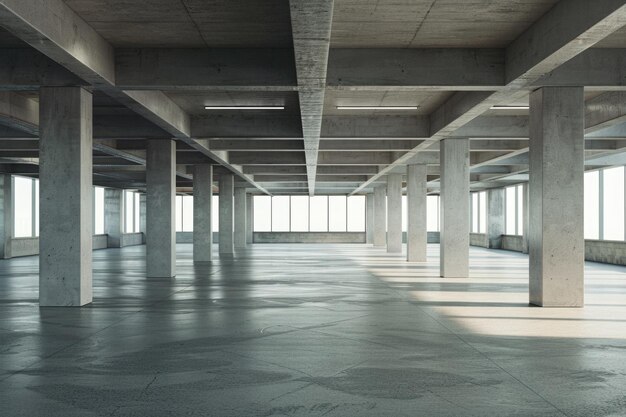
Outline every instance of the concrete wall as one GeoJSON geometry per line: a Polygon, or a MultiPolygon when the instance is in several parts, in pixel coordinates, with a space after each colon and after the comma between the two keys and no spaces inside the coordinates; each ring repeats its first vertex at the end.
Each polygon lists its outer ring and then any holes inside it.
{"type": "MultiPolygon", "coordinates": [[[[12,258],[26,256],[39,255],[39,237],[27,237],[25,238],[14,238],[10,239],[11,252],[12,258]]],[[[122,237],[123,246],[141,245],[143,237],[141,233],[134,233],[132,234],[124,234],[122,237]]],[[[107,235],[105,234],[93,236],[92,245],[94,250],[105,249],[107,248],[107,235]]]]}
{"type": "MultiPolygon", "coordinates": [[[[176,243],[193,243],[193,232],[176,232],[176,243]]],[[[219,243],[219,232],[214,232],[212,233],[213,237],[213,243],[215,244],[219,243]]]]}
{"type": "Polygon", "coordinates": [[[253,237],[254,243],[365,243],[366,239],[366,232],[283,232],[254,232],[253,237]]]}
{"type": "MultiPolygon", "coordinates": [[[[622,265],[626,266],[626,242],[591,240],[585,240],[585,261],[622,265]]],[[[522,236],[503,235],[502,244],[502,249],[519,252],[523,251],[523,240],[522,236]]]]}
{"type": "Polygon", "coordinates": [[[489,248],[489,237],[487,234],[475,233],[470,233],[470,245],[473,246],[477,246],[487,248],[489,248]]]}

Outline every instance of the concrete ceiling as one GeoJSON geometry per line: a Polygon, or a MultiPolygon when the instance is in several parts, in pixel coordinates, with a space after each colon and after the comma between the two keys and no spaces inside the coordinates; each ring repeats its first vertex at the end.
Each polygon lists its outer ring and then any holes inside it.
{"type": "Polygon", "coordinates": [[[612,0],[273,0],[150,0],[0,0],[0,168],[7,172],[37,175],[38,89],[40,85],[82,85],[94,92],[94,181],[102,185],[136,188],[145,186],[145,149],[147,140],[177,139],[178,186],[187,191],[192,185],[191,165],[210,162],[216,165],[216,176],[231,171],[253,191],[277,194],[343,194],[368,192],[385,182],[387,173],[404,173],[408,163],[428,164],[431,192],[437,192],[439,140],[449,137],[471,138],[472,189],[483,189],[521,181],[527,172],[528,110],[491,110],[492,105],[528,105],[528,92],[540,86],[579,85],[586,86],[587,126],[586,154],[589,168],[626,161],[626,75],[626,7],[612,0]],[[284,110],[204,110],[205,105],[285,106],[284,110]],[[418,106],[418,110],[338,110],[336,106],[418,106]]]}

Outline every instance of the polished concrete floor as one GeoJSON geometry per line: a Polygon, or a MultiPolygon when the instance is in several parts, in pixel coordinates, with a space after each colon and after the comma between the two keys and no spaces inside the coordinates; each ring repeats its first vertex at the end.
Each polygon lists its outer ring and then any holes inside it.
{"type": "Polygon", "coordinates": [[[191,245],[178,245],[178,276],[174,279],[145,279],[144,246],[94,252],[94,304],[84,308],[39,308],[37,304],[37,257],[0,261],[0,416],[559,416],[626,416],[626,268],[597,264],[587,264],[587,306],[583,309],[544,309],[527,307],[527,258],[521,254],[472,248],[472,277],[465,279],[438,279],[437,246],[430,246],[428,264],[408,264],[401,258],[364,245],[256,245],[233,260],[217,261],[210,266],[195,267],[191,262],[191,245]]]}

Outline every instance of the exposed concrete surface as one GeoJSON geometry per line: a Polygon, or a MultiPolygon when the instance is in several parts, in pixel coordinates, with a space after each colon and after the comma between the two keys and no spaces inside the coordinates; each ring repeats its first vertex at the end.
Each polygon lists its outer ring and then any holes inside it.
{"type": "Polygon", "coordinates": [[[246,189],[242,187],[237,187],[234,191],[234,248],[245,248],[247,244],[247,212],[246,205],[247,201],[246,194],[246,189]]]}
{"type": "Polygon", "coordinates": [[[385,246],[386,242],[386,232],[387,228],[386,221],[386,192],[385,187],[379,186],[374,189],[374,228],[373,245],[377,247],[385,246]]]}
{"type": "Polygon", "coordinates": [[[412,262],[426,262],[427,226],[426,206],[427,202],[427,165],[409,165],[407,168],[407,212],[407,261],[412,262]]]}
{"type": "Polygon", "coordinates": [[[426,415],[434,417],[467,416],[561,416],[624,415],[626,324],[614,318],[622,316],[621,300],[626,293],[626,275],[622,267],[587,264],[588,307],[581,309],[528,309],[527,304],[527,257],[520,254],[471,248],[471,277],[457,280],[439,277],[437,245],[429,246],[427,264],[405,264],[402,256],[365,246],[257,245],[244,251],[236,260],[218,259],[211,266],[193,267],[191,245],[178,245],[178,279],[145,279],[144,246],[94,252],[94,303],[81,311],[41,308],[37,304],[37,258],[14,259],[0,262],[0,409],[3,415],[15,417],[40,415],[70,417],[93,415],[135,416],[198,415],[240,416],[251,415],[376,416],[426,415]]]}
{"type": "Polygon", "coordinates": [[[442,163],[441,172],[440,222],[441,244],[441,276],[454,278],[468,276],[469,262],[468,258],[470,225],[469,220],[469,139],[446,139],[440,142],[442,163]]]}
{"type": "Polygon", "coordinates": [[[543,306],[582,306],[584,302],[584,239],[582,190],[584,185],[584,87],[565,87],[561,88],[544,88],[533,91],[530,96],[530,144],[529,159],[530,165],[529,198],[530,224],[528,237],[530,266],[530,300],[532,304],[543,306]]]}
{"type": "Polygon", "coordinates": [[[498,188],[496,189],[491,189],[487,191],[487,228],[488,248],[501,248],[502,244],[502,236],[505,231],[505,188],[498,188]]]}
{"type": "Polygon", "coordinates": [[[283,232],[254,232],[254,243],[315,243],[319,244],[342,243],[365,243],[365,233],[361,232],[283,232]]]}
{"type": "Polygon", "coordinates": [[[387,251],[390,253],[398,253],[402,251],[402,174],[390,174],[387,178],[387,251]]]}
{"type": "Polygon", "coordinates": [[[124,233],[124,217],[123,213],[124,205],[124,190],[113,188],[104,188],[104,229],[105,233],[108,237],[108,247],[114,248],[117,247],[122,247],[122,236],[124,233]]]}
{"type": "Polygon", "coordinates": [[[219,252],[220,256],[232,256],[234,252],[234,178],[232,174],[221,174],[219,181],[219,252]]]}
{"type": "Polygon", "coordinates": [[[92,133],[93,107],[91,93],[79,87],[47,87],[40,90],[40,191],[39,195],[41,224],[40,229],[40,280],[39,297],[41,306],[81,306],[92,302],[92,240],[93,236],[92,133]]]}
{"type": "Polygon", "coordinates": [[[175,202],[176,184],[175,180],[176,158],[175,150],[176,146],[173,140],[153,140],[148,143],[147,157],[146,232],[147,255],[146,260],[148,277],[174,277],[176,273],[175,232],[175,202]]]}
{"type": "Polygon", "coordinates": [[[0,259],[7,259],[12,257],[10,242],[13,234],[13,224],[14,220],[13,205],[13,189],[12,178],[10,174],[0,175],[0,255],[0,259]]]}
{"type": "MultiPolygon", "coordinates": [[[[212,259],[212,238],[213,234],[212,227],[212,212],[216,209],[213,205],[212,197],[213,169],[211,165],[194,165],[194,194],[193,199],[194,209],[193,220],[194,224],[193,243],[193,254],[194,262],[210,262],[212,259]]],[[[177,234],[177,243],[178,241],[178,232],[177,234]]]]}

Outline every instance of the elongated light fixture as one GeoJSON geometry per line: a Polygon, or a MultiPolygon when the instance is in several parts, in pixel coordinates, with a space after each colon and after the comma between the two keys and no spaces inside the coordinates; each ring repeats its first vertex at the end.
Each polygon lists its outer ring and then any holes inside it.
{"type": "Polygon", "coordinates": [[[205,110],[284,110],[285,106],[205,106],[205,110]]]}
{"type": "Polygon", "coordinates": [[[490,109],[495,110],[528,110],[529,108],[529,106],[516,105],[512,106],[500,105],[495,105],[490,108],[490,109]]]}
{"type": "Polygon", "coordinates": [[[419,106],[336,106],[336,110],[417,110],[419,106]]]}

